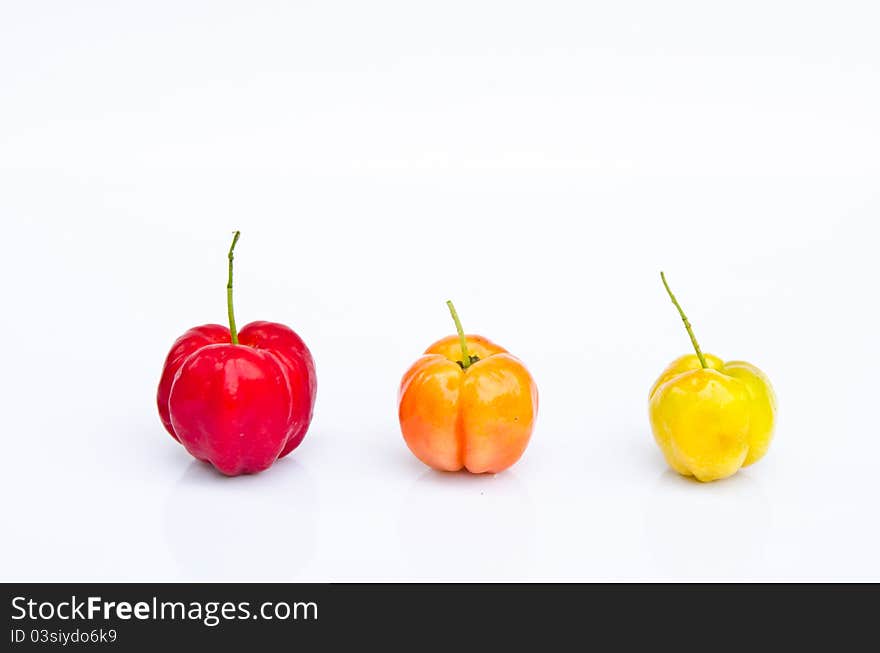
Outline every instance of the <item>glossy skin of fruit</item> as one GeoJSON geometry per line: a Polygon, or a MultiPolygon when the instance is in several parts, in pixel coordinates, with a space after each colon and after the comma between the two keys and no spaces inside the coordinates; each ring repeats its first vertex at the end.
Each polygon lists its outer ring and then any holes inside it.
{"type": "Polygon", "coordinates": [[[777,399],[766,375],[753,365],[742,361],[725,362],[710,354],[703,354],[688,320],[661,272],[661,279],[688,332],[695,354],[684,355],[672,362],[661,374],[652,387],[649,396],[649,418],[654,437],[668,464],[679,473],[706,482],[730,477],[742,467],[758,462],[766,453],[773,435],[777,399]]]}
{"type": "Polygon", "coordinates": [[[230,280],[227,286],[231,329],[214,323],[192,328],[177,339],[166,358],[157,393],[159,415],[166,430],[196,458],[210,463],[221,473],[232,476],[259,472],[271,466],[275,460],[288,454],[302,442],[312,418],[317,386],[314,362],[307,346],[295,332],[283,324],[261,321],[253,322],[236,332],[231,305],[231,275],[232,249],[230,249],[230,280]]]}
{"type": "Polygon", "coordinates": [[[705,355],[707,368],[703,368],[698,357],[691,354],[678,358],[665,369],[651,389],[649,403],[650,422],[655,439],[669,465],[682,475],[694,477],[701,481],[713,481],[731,476],[742,467],[752,464],[764,456],[772,439],[776,408],[775,395],[767,377],[755,366],[742,361],[724,362],[715,356],[705,355]]]}
{"type": "Polygon", "coordinates": [[[313,359],[306,345],[295,332],[281,324],[260,321],[248,324],[239,333],[239,345],[232,345],[229,328],[219,325],[206,325],[189,330],[175,342],[166,360],[157,392],[157,401],[160,417],[168,432],[195,457],[209,462],[226,475],[253,473],[266,469],[277,459],[288,454],[302,442],[312,417],[317,385],[313,359]]]}
{"type": "Polygon", "coordinates": [[[466,470],[473,473],[498,473],[511,466],[521,457],[529,442],[537,415],[538,397],[536,386],[525,365],[502,348],[482,336],[459,334],[444,338],[429,347],[403,376],[398,397],[398,413],[403,436],[412,453],[430,467],[445,471],[466,470]]]}

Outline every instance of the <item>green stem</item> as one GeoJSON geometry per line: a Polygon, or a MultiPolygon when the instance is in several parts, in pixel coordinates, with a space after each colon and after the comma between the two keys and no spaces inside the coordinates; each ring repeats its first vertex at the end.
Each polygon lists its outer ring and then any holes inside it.
{"type": "Polygon", "coordinates": [[[232,344],[239,345],[238,334],[235,321],[233,305],[233,252],[240,235],[240,231],[235,231],[231,245],[228,254],[228,270],[227,293],[227,301],[228,317],[232,344]]]}
{"type": "Polygon", "coordinates": [[[467,347],[466,338],[459,317],[451,300],[448,300],[447,303],[450,313],[454,321],[459,338],[462,352],[462,359],[461,364],[463,369],[467,369],[471,363],[471,359],[467,347]]]}
{"type": "Polygon", "coordinates": [[[697,356],[704,370],[708,367],[704,356],[696,339],[689,321],[671,290],[666,280],[665,273],[661,271],[661,278],[664,285],[669,296],[679,313],[689,336],[697,356]]]}

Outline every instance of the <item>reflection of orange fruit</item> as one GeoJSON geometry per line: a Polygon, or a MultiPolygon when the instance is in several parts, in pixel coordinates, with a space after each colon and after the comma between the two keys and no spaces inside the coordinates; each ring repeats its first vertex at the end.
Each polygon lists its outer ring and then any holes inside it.
{"type": "Polygon", "coordinates": [[[462,339],[458,336],[449,336],[431,345],[404,375],[399,392],[399,418],[404,439],[412,452],[424,463],[436,469],[450,471],[465,469],[473,473],[497,473],[513,465],[522,455],[529,441],[537,413],[538,401],[536,385],[525,366],[503,348],[480,336],[464,336],[469,363],[463,366],[462,339]]]}

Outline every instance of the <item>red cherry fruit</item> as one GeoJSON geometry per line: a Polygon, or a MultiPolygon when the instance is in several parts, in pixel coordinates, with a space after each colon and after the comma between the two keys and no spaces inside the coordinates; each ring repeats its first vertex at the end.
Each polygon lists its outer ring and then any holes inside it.
{"type": "Polygon", "coordinates": [[[158,410],[164,426],[194,457],[209,462],[220,472],[227,475],[255,473],[268,468],[277,459],[290,453],[304,438],[312,417],[317,385],[314,363],[309,349],[295,332],[283,324],[261,321],[252,322],[236,332],[232,300],[233,251],[241,233],[236,231],[228,254],[229,266],[227,301],[230,327],[212,324],[192,328],[177,339],[166,358],[157,393],[158,410]]]}

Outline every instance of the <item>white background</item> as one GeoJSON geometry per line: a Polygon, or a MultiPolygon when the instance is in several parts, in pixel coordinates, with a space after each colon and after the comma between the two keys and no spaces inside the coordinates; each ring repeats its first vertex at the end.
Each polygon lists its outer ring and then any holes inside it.
{"type": "Polygon", "coordinates": [[[4,2],[0,11],[0,302],[3,319],[0,580],[880,580],[878,373],[877,249],[880,169],[880,13],[875,2],[669,2],[4,2]],[[290,324],[310,343],[320,375],[316,417],[303,445],[288,459],[258,476],[226,479],[194,460],[162,430],[153,397],[166,350],[188,326],[225,320],[225,254],[234,228],[244,232],[236,253],[238,322],[264,318],[290,324]],[[529,365],[541,392],[540,416],[530,447],[516,467],[492,478],[430,472],[408,452],[398,430],[395,397],[400,376],[430,342],[453,331],[445,299],[454,298],[466,328],[500,342],[529,365]],[[776,440],[764,461],[726,481],[701,486],[669,472],[649,435],[646,392],[661,369],[690,345],[657,275],[665,269],[707,352],[757,363],[773,380],[781,403],[776,440]]]}

